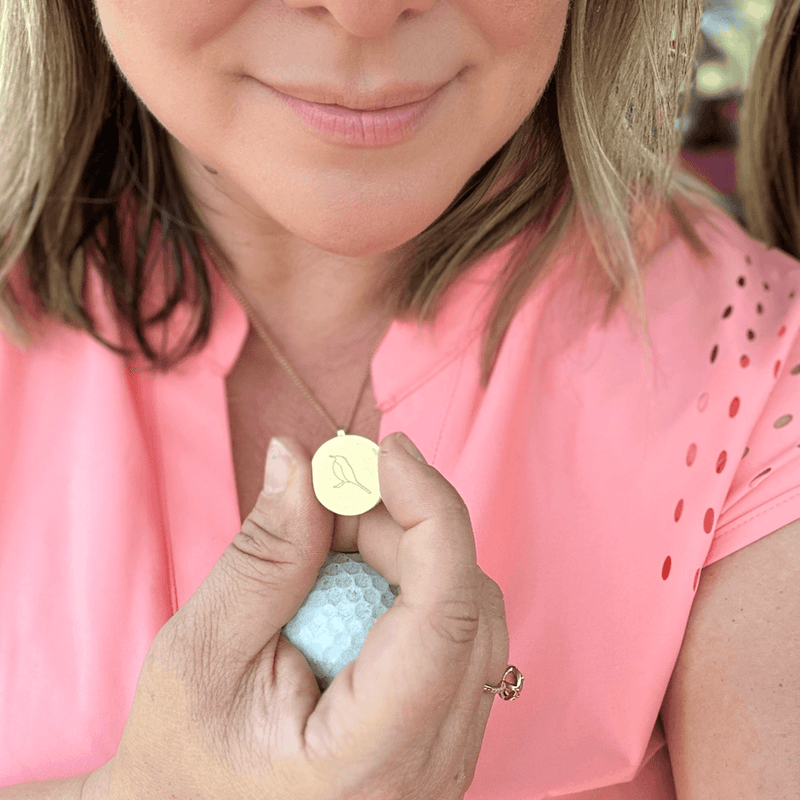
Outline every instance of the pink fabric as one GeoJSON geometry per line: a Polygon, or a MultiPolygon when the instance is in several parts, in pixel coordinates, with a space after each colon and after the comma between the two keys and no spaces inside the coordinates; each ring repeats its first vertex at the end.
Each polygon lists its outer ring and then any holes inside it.
{"type": "MultiPolygon", "coordinates": [[[[513,662],[526,676],[523,695],[511,704],[496,699],[468,800],[573,797],[583,800],[674,800],[675,794],[659,711],[680,647],[702,568],[800,517],[800,262],[751,240],[730,218],[717,211],[716,226],[702,220],[697,227],[716,257],[703,267],[680,238],[671,238],[653,260],[645,285],[654,355],[649,368],[621,309],[601,331],[602,303],[586,304],[576,295],[575,258],[565,257],[515,315],[487,391],[479,388],[480,331],[496,279],[511,245],[477,263],[461,281],[434,327],[394,323],[374,357],[371,374],[382,419],[379,437],[403,429],[466,500],[473,521],[479,564],[504,590],[513,662]]],[[[40,344],[26,353],[0,338],[0,785],[59,778],[96,769],[116,752],[145,653],[158,630],[197,588],[240,527],[224,383],[247,334],[247,317],[209,263],[214,284],[215,326],[208,347],[168,376],[146,376],[89,337],[53,323],[40,344]]],[[[101,333],[117,332],[94,271],[90,280],[101,333]]],[[[189,312],[184,306],[173,325],[182,330],[189,312]]]]}

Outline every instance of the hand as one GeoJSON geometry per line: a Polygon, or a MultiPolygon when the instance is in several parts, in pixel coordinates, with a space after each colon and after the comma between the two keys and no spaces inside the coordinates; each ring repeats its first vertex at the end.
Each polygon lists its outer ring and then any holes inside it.
{"type": "Polygon", "coordinates": [[[131,711],[116,755],[107,765],[111,798],[143,800],[339,800],[345,798],[392,800],[458,800],[470,786],[495,695],[481,691],[484,683],[499,684],[507,664],[509,645],[502,591],[478,568],[469,512],[456,490],[436,469],[408,455],[393,436],[383,440],[378,461],[382,502],[358,519],[357,545],[365,561],[401,590],[393,605],[372,625],[359,656],[340,671],[323,695],[304,656],[280,632],[305,600],[331,547],[334,517],[313,495],[310,458],[288,439],[294,458],[287,490],[277,496],[262,492],[250,516],[198,589],[158,632],[143,663],[131,711]]]}

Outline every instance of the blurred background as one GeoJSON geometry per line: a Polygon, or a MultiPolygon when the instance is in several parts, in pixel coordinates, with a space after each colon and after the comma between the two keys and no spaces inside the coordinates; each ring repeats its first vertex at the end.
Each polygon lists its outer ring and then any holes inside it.
{"type": "Polygon", "coordinates": [[[681,163],[686,170],[721,193],[728,212],[744,225],[741,203],[735,191],[736,181],[734,150],[738,141],[738,117],[743,94],[746,90],[754,61],[763,38],[763,32],[777,0],[707,0],[702,25],[702,41],[697,52],[698,67],[695,82],[690,88],[691,102],[682,144],[681,163]]]}

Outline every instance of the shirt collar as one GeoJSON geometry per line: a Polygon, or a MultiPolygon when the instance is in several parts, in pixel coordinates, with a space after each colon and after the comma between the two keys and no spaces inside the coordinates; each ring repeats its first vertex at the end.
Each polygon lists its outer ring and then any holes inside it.
{"type": "MultiPolygon", "coordinates": [[[[450,288],[434,321],[423,325],[415,321],[394,320],[387,329],[373,357],[371,369],[373,392],[380,410],[385,411],[463,352],[483,330],[500,273],[507,264],[510,251],[516,240],[512,241],[476,262],[450,288]]],[[[201,363],[216,374],[226,377],[233,368],[249,331],[249,320],[244,310],[223,279],[207,251],[203,249],[214,300],[214,321],[209,341],[201,356],[201,363]]]]}
{"type": "MultiPolygon", "coordinates": [[[[451,285],[441,303],[435,320],[423,325],[415,321],[393,320],[373,356],[371,367],[373,393],[380,411],[386,411],[461,354],[482,333],[504,269],[518,236],[475,262],[451,285]]],[[[231,372],[247,337],[250,323],[245,311],[220,274],[204,242],[200,241],[200,250],[208,274],[212,298],[212,323],[207,342],[203,349],[179,365],[178,372],[185,374],[201,368],[225,378],[231,372]]],[[[110,294],[98,272],[96,263],[88,269],[89,307],[99,333],[113,343],[139,350],[137,343],[115,323],[110,294]]],[[[163,305],[166,294],[165,268],[172,256],[172,249],[161,244],[161,224],[156,220],[147,261],[146,281],[147,287],[142,305],[144,318],[152,317],[163,305]]],[[[197,312],[183,299],[176,307],[161,333],[154,332],[158,326],[148,327],[147,336],[152,346],[175,352],[179,343],[187,341],[195,326],[190,321],[197,312]]],[[[124,249],[130,254],[129,248],[134,247],[131,217],[127,217],[128,224],[122,223],[124,249]]],[[[193,273],[188,255],[184,254],[184,272],[193,282],[193,273]]],[[[133,358],[134,368],[144,363],[144,357],[140,354],[133,358]]]]}

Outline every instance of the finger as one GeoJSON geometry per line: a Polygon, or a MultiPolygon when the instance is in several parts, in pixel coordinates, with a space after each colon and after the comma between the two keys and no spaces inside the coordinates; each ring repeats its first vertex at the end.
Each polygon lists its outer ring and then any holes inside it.
{"type": "MultiPolygon", "coordinates": [[[[354,547],[369,565],[383,576],[390,585],[400,586],[399,545],[406,531],[397,519],[389,512],[384,500],[366,513],[354,518],[358,524],[355,530],[354,547]]],[[[463,506],[463,501],[455,488],[435,468],[425,464],[420,484],[417,489],[426,505],[437,502],[436,497],[444,493],[454,506],[459,507],[463,506]]],[[[387,457],[382,448],[379,455],[379,476],[384,476],[381,485],[382,498],[387,489],[384,484],[395,479],[399,467],[402,476],[404,468],[397,463],[390,465],[391,456],[387,457]]],[[[391,446],[387,436],[381,444],[391,446]]]]}
{"type": "Polygon", "coordinates": [[[333,514],[315,500],[312,483],[310,459],[293,441],[282,437],[293,457],[287,488],[282,493],[272,494],[262,489],[255,506],[232,541],[206,578],[184,607],[191,622],[187,627],[202,631],[204,645],[211,653],[223,653],[229,662],[237,660],[247,664],[270,642],[275,649],[280,629],[293,618],[313,587],[321,567],[329,551],[333,528],[333,514]]]}
{"type": "MultiPolygon", "coordinates": [[[[399,543],[405,531],[393,518],[383,503],[379,503],[375,508],[357,518],[358,524],[356,536],[357,549],[367,563],[384,577],[390,585],[400,585],[399,566],[397,558],[399,543]]],[[[483,588],[483,604],[481,613],[489,619],[496,640],[482,682],[495,686],[500,684],[508,664],[510,646],[503,592],[497,583],[478,567],[480,575],[479,579],[483,588]]],[[[483,692],[487,709],[492,707],[493,694],[483,692]]]]}
{"type": "Polygon", "coordinates": [[[379,472],[382,499],[388,511],[404,532],[396,549],[400,596],[371,628],[357,660],[344,667],[322,698],[309,722],[309,727],[344,724],[352,731],[346,720],[329,718],[333,709],[349,707],[357,727],[357,737],[366,746],[377,744],[400,729],[408,731],[410,719],[416,718],[422,727],[435,726],[435,719],[445,715],[467,668],[479,626],[480,592],[474,539],[467,509],[456,491],[437,470],[405,454],[390,436],[380,445],[379,472]]]}
{"type": "MultiPolygon", "coordinates": [[[[381,503],[359,519],[358,549],[365,562],[378,572],[392,585],[400,585],[397,550],[401,536],[405,533],[381,503]]],[[[479,580],[483,586],[483,604],[480,613],[490,621],[494,639],[492,653],[482,682],[495,686],[499,685],[508,666],[510,645],[503,592],[497,583],[488,577],[479,566],[479,580]]],[[[484,693],[490,709],[494,694],[484,693]]]]}
{"type": "Polygon", "coordinates": [[[460,743],[459,748],[463,754],[463,764],[456,789],[466,790],[472,782],[477,760],[481,750],[486,729],[493,706],[494,695],[483,691],[483,684],[497,685],[493,678],[496,673],[502,676],[507,661],[503,660],[507,655],[503,648],[505,625],[503,613],[497,618],[497,585],[482,573],[481,581],[484,587],[480,626],[470,665],[459,687],[458,694],[449,708],[449,714],[444,723],[433,746],[444,748],[438,760],[443,762],[452,756],[453,742],[460,743]],[[497,669],[492,668],[501,661],[503,666],[497,669]]]}
{"type": "MultiPolygon", "coordinates": [[[[483,682],[492,686],[499,686],[504,676],[509,663],[510,651],[510,643],[503,592],[497,583],[481,571],[483,578],[483,598],[482,613],[490,627],[492,643],[486,670],[483,676],[483,682]]],[[[491,693],[483,693],[483,697],[490,701],[486,704],[490,709],[495,695],[491,693]]]]}
{"type": "Polygon", "coordinates": [[[364,561],[386,579],[390,585],[399,586],[400,582],[398,551],[400,541],[405,532],[387,510],[383,502],[379,502],[373,509],[357,518],[358,526],[356,535],[357,549],[364,561]]]}

